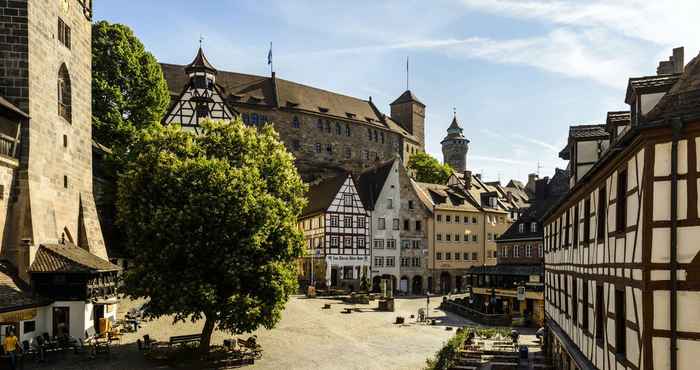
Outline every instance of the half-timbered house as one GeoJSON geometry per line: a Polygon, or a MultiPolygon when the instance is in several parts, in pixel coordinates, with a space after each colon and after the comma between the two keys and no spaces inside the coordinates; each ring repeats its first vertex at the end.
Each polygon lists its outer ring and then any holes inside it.
{"type": "Polygon", "coordinates": [[[613,113],[608,115],[608,127],[613,133],[609,147],[585,173],[572,174],[572,188],[565,198],[547,214],[544,218],[547,347],[558,369],[697,369],[696,355],[700,352],[700,242],[700,221],[698,208],[700,129],[700,56],[683,68],[682,50],[676,49],[670,60],[660,64],[657,75],[630,79],[626,101],[630,104],[630,114],[613,113]]]}
{"type": "Polygon", "coordinates": [[[308,192],[308,204],[299,219],[299,224],[304,233],[307,244],[307,256],[302,258],[301,274],[300,279],[303,283],[324,287],[359,289],[361,278],[370,278],[370,250],[368,243],[370,224],[370,215],[361,200],[357,190],[356,183],[351,174],[346,173],[325,180],[311,187],[308,192]]]}

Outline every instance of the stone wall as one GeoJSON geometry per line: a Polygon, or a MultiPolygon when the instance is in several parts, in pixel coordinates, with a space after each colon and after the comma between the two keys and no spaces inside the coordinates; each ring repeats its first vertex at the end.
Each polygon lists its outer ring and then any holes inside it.
{"type": "Polygon", "coordinates": [[[27,112],[29,95],[28,88],[28,34],[27,1],[20,1],[0,0],[0,95],[27,112]]]}

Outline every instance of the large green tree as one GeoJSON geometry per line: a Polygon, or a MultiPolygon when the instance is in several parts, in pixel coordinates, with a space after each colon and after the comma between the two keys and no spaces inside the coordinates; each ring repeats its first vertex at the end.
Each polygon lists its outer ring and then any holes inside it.
{"type": "Polygon", "coordinates": [[[438,160],[427,153],[421,152],[411,156],[409,160],[408,167],[413,173],[416,181],[430,183],[445,184],[453,171],[451,167],[447,164],[441,164],[438,160]]]}
{"type": "Polygon", "coordinates": [[[147,51],[129,27],[121,24],[111,24],[105,21],[100,21],[92,25],[92,77],[93,139],[117,152],[126,151],[133,141],[139,129],[160,121],[169,103],[169,93],[161,68],[154,56],[147,51]]]}
{"type": "Polygon", "coordinates": [[[261,326],[271,328],[276,324],[289,297],[297,288],[296,259],[303,254],[303,236],[297,226],[297,219],[306,201],[304,195],[306,188],[293,164],[293,157],[287,151],[270,125],[258,129],[244,126],[240,120],[229,122],[205,122],[200,136],[185,132],[176,126],[149,128],[134,146],[128,163],[118,182],[118,220],[128,235],[127,249],[134,258],[124,276],[123,291],[132,298],[149,297],[147,314],[151,316],[174,315],[174,321],[205,319],[200,348],[203,354],[208,352],[211,334],[215,328],[235,334],[250,332],[261,326]]]}

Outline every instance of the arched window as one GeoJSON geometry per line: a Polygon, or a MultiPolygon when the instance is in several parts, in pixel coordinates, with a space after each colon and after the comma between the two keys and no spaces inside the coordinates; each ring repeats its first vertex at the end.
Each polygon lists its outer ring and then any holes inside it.
{"type": "Polygon", "coordinates": [[[58,72],[57,86],[57,90],[58,114],[69,122],[71,122],[71,86],[70,77],[66,65],[62,64],[58,72]]]}

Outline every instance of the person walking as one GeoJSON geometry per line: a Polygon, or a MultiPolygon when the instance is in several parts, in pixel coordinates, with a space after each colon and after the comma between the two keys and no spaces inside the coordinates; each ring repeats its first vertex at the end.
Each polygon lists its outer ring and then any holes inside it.
{"type": "Polygon", "coordinates": [[[10,370],[17,370],[17,353],[19,349],[18,339],[15,335],[14,330],[10,329],[5,338],[3,344],[3,348],[9,359],[9,366],[10,370]]]}

